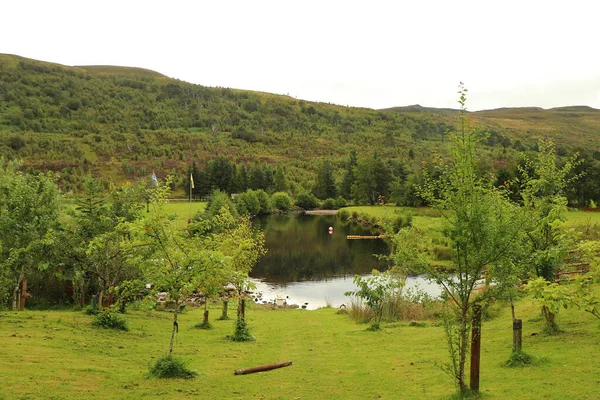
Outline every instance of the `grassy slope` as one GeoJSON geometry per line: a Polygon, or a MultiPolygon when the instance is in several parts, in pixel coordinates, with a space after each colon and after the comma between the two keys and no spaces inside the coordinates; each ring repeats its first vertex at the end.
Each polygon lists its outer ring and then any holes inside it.
{"type": "MultiPolygon", "coordinates": [[[[380,332],[367,332],[364,325],[358,325],[331,309],[276,311],[252,309],[247,316],[257,340],[249,343],[232,343],[223,338],[233,331],[233,321],[213,321],[213,331],[194,330],[190,327],[201,318],[201,310],[195,310],[182,315],[174,353],[186,359],[191,367],[201,372],[200,377],[190,381],[162,381],[146,378],[147,363],[165,354],[168,347],[171,319],[170,314],[154,312],[135,312],[128,314],[132,330],[122,333],[94,329],[90,325],[91,317],[70,311],[0,313],[0,339],[5,345],[0,348],[0,376],[6,377],[0,387],[0,397],[13,398],[75,399],[82,398],[114,399],[161,398],[261,399],[342,399],[401,398],[406,399],[443,398],[453,392],[452,380],[431,363],[447,361],[442,329],[432,325],[423,328],[411,327],[404,323],[388,325],[380,332]],[[246,376],[233,376],[233,370],[287,360],[293,360],[292,367],[246,376]]],[[[509,357],[511,344],[510,311],[506,308],[492,321],[484,323],[482,338],[482,361],[481,386],[488,399],[597,399],[597,382],[600,375],[600,324],[590,316],[575,310],[561,313],[560,322],[567,333],[554,337],[531,334],[542,331],[537,308],[527,299],[517,304],[517,314],[524,319],[524,347],[529,353],[549,357],[546,363],[525,369],[510,369],[500,365],[509,357]]]]}

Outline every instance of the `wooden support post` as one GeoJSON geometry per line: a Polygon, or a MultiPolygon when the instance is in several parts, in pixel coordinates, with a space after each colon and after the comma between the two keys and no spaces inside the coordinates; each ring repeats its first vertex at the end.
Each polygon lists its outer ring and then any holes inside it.
{"type": "Polygon", "coordinates": [[[245,321],[245,299],[241,299],[241,305],[240,309],[241,319],[245,321]]]}
{"type": "Polygon", "coordinates": [[[258,372],[267,371],[292,365],[292,361],[287,361],[289,362],[284,362],[278,363],[259,366],[245,369],[236,370],[234,374],[237,375],[241,375],[254,373],[258,372]]]}
{"type": "Polygon", "coordinates": [[[203,320],[203,324],[206,325],[209,323],[209,310],[204,310],[203,320]]]}
{"type": "Polygon", "coordinates": [[[470,391],[479,392],[480,374],[480,356],[481,334],[481,306],[477,304],[473,306],[472,334],[471,339],[471,349],[470,372],[470,391]]]}
{"type": "Polygon", "coordinates": [[[22,288],[20,298],[19,310],[24,310],[25,305],[26,301],[27,293],[27,278],[23,278],[22,284],[22,288]]]}
{"type": "Polygon", "coordinates": [[[228,310],[228,301],[226,300],[223,301],[223,306],[221,319],[224,320],[228,319],[228,314],[227,316],[228,310]]]}
{"type": "Polygon", "coordinates": [[[513,321],[513,352],[521,351],[522,349],[522,320],[520,319],[516,319],[514,320],[513,321]]]}

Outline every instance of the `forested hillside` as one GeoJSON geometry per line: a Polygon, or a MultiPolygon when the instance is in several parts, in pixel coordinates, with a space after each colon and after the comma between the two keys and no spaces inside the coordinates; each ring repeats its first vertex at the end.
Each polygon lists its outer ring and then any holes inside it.
{"type": "MultiPolygon", "coordinates": [[[[201,196],[216,187],[232,193],[250,188],[274,191],[277,172],[285,178],[284,187],[294,196],[302,192],[312,192],[319,196],[341,195],[357,202],[372,202],[375,197],[353,192],[357,172],[366,181],[378,180],[376,187],[364,189],[407,203],[417,203],[411,186],[420,179],[422,163],[446,152],[445,134],[455,123],[454,111],[410,107],[405,109],[375,110],[304,101],[285,96],[223,88],[213,88],[182,82],[145,69],[104,66],[70,67],[0,54],[0,155],[9,158],[21,158],[29,171],[50,170],[60,172],[59,184],[65,192],[81,190],[82,177],[90,174],[100,178],[106,187],[112,182],[147,179],[154,170],[160,179],[168,174],[177,174],[175,190],[186,191],[190,171],[194,171],[195,195],[201,196]],[[332,181],[335,188],[324,189],[332,181]]],[[[592,199],[600,202],[600,193],[584,183],[599,176],[600,145],[597,137],[600,131],[600,112],[593,109],[568,108],[551,110],[511,109],[471,113],[483,136],[481,172],[496,172],[499,182],[516,175],[522,152],[536,151],[539,137],[552,137],[560,156],[569,156],[577,150],[586,161],[581,167],[586,177],[570,196],[572,203],[582,205],[592,199]]]]}

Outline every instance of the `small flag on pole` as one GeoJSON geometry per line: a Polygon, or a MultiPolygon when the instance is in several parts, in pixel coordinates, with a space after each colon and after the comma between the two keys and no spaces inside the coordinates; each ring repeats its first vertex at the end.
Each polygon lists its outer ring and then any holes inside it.
{"type": "Polygon", "coordinates": [[[152,180],[155,185],[158,186],[158,181],[154,171],[153,170],[152,176],[152,180]]]}
{"type": "Polygon", "coordinates": [[[191,187],[193,189],[195,188],[194,183],[193,175],[194,174],[190,173],[190,177],[191,187]]]}

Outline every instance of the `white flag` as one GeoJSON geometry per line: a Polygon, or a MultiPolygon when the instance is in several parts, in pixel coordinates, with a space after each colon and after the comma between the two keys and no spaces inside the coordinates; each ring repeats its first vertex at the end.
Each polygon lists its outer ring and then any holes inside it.
{"type": "Polygon", "coordinates": [[[195,188],[194,183],[193,175],[194,174],[190,173],[190,177],[191,187],[193,189],[195,188]]]}
{"type": "Polygon", "coordinates": [[[153,170],[152,176],[152,180],[154,184],[158,186],[158,181],[156,176],[153,170]]]}

